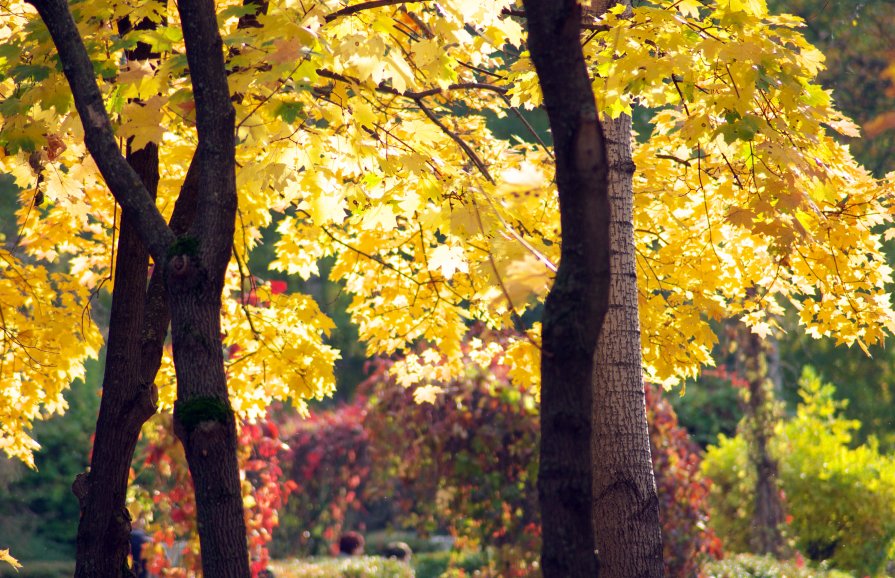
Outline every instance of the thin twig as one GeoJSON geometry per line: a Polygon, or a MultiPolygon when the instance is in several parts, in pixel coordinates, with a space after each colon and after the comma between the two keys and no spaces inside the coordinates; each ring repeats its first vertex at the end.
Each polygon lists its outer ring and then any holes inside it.
{"type": "Polygon", "coordinates": [[[534,128],[522,114],[521,111],[512,105],[510,100],[504,93],[500,96],[504,102],[515,115],[523,124],[530,133],[551,158],[555,160],[555,156],[552,150],[544,142],[534,128]]]}

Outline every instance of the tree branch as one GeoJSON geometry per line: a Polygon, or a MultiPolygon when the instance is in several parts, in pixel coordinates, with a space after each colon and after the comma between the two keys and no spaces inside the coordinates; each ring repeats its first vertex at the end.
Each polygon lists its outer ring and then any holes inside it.
{"type": "MultiPolygon", "coordinates": [[[[415,100],[444,93],[448,91],[465,90],[472,90],[479,89],[494,92],[502,96],[509,92],[507,88],[487,83],[472,82],[450,84],[445,88],[436,87],[421,91],[406,91],[402,92],[388,86],[381,84],[374,89],[378,92],[400,96],[415,100]]],[[[360,80],[324,69],[316,69],[317,74],[322,77],[358,86],[363,84],[360,80]]]]}
{"type": "Polygon", "coordinates": [[[199,212],[192,228],[200,242],[200,255],[209,271],[215,275],[215,282],[223,286],[223,275],[230,257],[235,224],[237,201],[235,178],[235,110],[231,100],[224,59],[223,44],[218,27],[214,0],[180,0],[177,4],[181,19],[187,59],[196,103],[196,123],[199,142],[197,153],[201,169],[199,177],[199,203],[203,210],[199,212]]]}
{"type": "Polygon", "coordinates": [[[455,132],[451,130],[419,99],[415,99],[422,112],[448,136],[457,143],[467,156],[486,179],[493,184],[495,182],[493,178],[490,174],[484,162],[466,142],[455,132]]]}
{"type": "Polygon", "coordinates": [[[168,249],[175,239],[147,190],[136,173],[128,164],[121,153],[98,87],[94,76],[93,67],[65,0],[28,0],[37,10],[48,29],[56,47],[66,77],[72,91],[76,107],[84,127],[86,145],[117,202],[121,205],[123,211],[134,224],[140,236],[156,263],[163,263],[168,249]]]}
{"type": "Polygon", "coordinates": [[[325,16],[325,21],[330,22],[341,17],[350,15],[361,11],[380,7],[421,2],[426,0],[372,0],[346,7],[325,16]]]}

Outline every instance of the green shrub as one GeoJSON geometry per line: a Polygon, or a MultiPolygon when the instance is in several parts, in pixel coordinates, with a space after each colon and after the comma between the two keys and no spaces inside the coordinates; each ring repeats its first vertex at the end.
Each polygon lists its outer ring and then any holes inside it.
{"type": "Polygon", "coordinates": [[[851,578],[851,575],[839,571],[811,568],[804,564],[800,565],[795,562],[785,562],[776,560],[770,557],[765,557],[746,554],[742,554],[719,561],[709,563],[703,569],[703,575],[707,578],[851,578]]]}
{"type": "Polygon", "coordinates": [[[413,565],[415,570],[416,578],[440,578],[447,570],[450,565],[451,557],[451,552],[447,551],[441,552],[434,552],[418,554],[415,553],[412,559],[413,565]]]}
{"type": "Polygon", "coordinates": [[[722,540],[725,552],[747,552],[749,548],[751,519],[754,508],[754,490],[756,482],[754,470],[749,463],[747,442],[744,437],[739,436],[731,438],[720,433],[717,446],[709,446],[702,464],[703,473],[712,481],[708,502],[711,526],[722,540]]]}
{"type": "Polygon", "coordinates": [[[388,560],[378,557],[364,556],[362,557],[295,560],[273,562],[269,565],[277,578],[413,578],[414,574],[412,568],[408,564],[394,560],[388,560]]]}
{"type": "Polygon", "coordinates": [[[479,575],[488,568],[489,562],[483,552],[442,551],[419,554],[414,554],[412,560],[416,578],[442,578],[456,575],[467,576],[479,575]]]}
{"type": "MultiPolygon", "coordinates": [[[[821,382],[814,372],[805,370],[800,384],[802,401],[795,417],[779,427],[771,449],[780,461],[780,478],[790,520],[788,531],[799,550],[815,561],[828,560],[832,566],[864,575],[879,575],[895,551],[895,459],[880,455],[875,442],[852,448],[852,433],[861,426],[858,422],[841,418],[839,413],[844,404],[833,400],[834,388],[821,382]]],[[[717,446],[709,448],[703,464],[704,472],[714,483],[710,496],[711,518],[728,551],[743,551],[747,550],[755,474],[747,462],[745,441],[740,438],[721,438],[717,446]]]]}

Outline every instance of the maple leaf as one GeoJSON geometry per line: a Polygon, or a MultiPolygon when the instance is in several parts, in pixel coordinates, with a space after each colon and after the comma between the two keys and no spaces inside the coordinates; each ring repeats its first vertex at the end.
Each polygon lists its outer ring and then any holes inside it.
{"type": "Polygon", "coordinates": [[[383,229],[388,230],[393,229],[396,225],[396,216],[390,206],[386,204],[377,204],[364,213],[362,220],[362,226],[364,229],[371,230],[383,229]]]}
{"type": "Polygon", "coordinates": [[[431,252],[428,257],[428,267],[430,271],[440,271],[446,279],[451,279],[456,272],[468,273],[469,269],[462,247],[456,246],[440,245],[431,252]]]}
{"type": "Polygon", "coordinates": [[[149,142],[160,143],[166,131],[161,123],[162,117],[162,108],[167,102],[167,98],[159,95],[155,95],[144,101],[128,103],[122,111],[122,115],[125,119],[118,131],[118,135],[123,139],[134,138],[131,144],[132,150],[139,150],[145,147],[149,142]]]}
{"type": "Polygon", "coordinates": [[[414,401],[418,404],[428,403],[433,404],[437,403],[438,398],[443,392],[443,388],[436,385],[429,384],[427,385],[420,386],[413,390],[414,401]]]}
{"type": "Polygon", "coordinates": [[[282,38],[274,41],[274,50],[268,58],[272,63],[276,64],[293,63],[300,60],[303,50],[303,44],[296,38],[282,38]]]}

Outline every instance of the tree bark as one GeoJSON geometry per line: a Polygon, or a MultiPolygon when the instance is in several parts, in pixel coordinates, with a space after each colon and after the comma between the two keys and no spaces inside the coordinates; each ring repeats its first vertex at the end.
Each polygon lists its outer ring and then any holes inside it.
{"type": "MultiPolygon", "coordinates": [[[[170,319],[179,394],[175,407],[175,430],[183,443],[196,491],[197,515],[205,576],[244,578],[250,577],[245,525],[236,454],[235,418],[229,403],[223,359],[220,323],[221,294],[232,244],[236,211],[234,118],[213,0],[181,0],[178,4],[196,105],[199,146],[187,180],[194,179],[199,210],[187,234],[178,238],[159,213],[153,199],[134,170],[121,155],[88,56],[65,0],[31,0],[50,32],[85,129],[85,143],[126,218],[130,219],[157,266],[147,296],[154,305],[142,339],[128,339],[128,354],[140,360],[136,373],[157,371],[158,340],[164,338],[164,301],[159,295],[162,269],[170,319]]],[[[91,482],[83,475],[75,482],[75,492],[87,496],[91,482]]],[[[124,447],[125,440],[117,440],[113,447],[124,447]]],[[[116,553],[121,549],[116,538],[113,545],[116,553]]],[[[120,536],[124,521],[114,533],[120,536]]],[[[121,476],[118,465],[112,473],[121,476]]]]}
{"type": "Polygon", "coordinates": [[[236,451],[237,440],[234,414],[230,405],[224,366],[220,321],[221,295],[233,240],[237,203],[235,176],[235,112],[231,102],[224,61],[222,40],[219,33],[213,0],[181,0],[178,4],[196,104],[197,119],[200,203],[204,210],[198,213],[191,229],[170,251],[165,267],[178,395],[174,411],[175,430],[184,447],[195,489],[203,571],[205,577],[244,578],[250,576],[246,530],[236,451]]]}
{"type": "MultiPolygon", "coordinates": [[[[632,159],[632,129],[630,116],[622,115],[616,119],[603,118],[609,169],[611,272],[608,312],[598,342],[594,380],[593,430],[594,490],[593,514],[601,578],[660,577],[664,575],[663,552],[659,505],[651,456],[644,392],[633,217],[633,175],[636,168],[632,159]]],[[[599,0],[590,4],[594,14],[600,16],[617,1],[599,0]]]]}
{"type": "Polygon", "coordinates": [[[590,514],[593,494],[591,451],[591,413],[594,352],[607,307],[609,276],[609,211],[606,152],[591,85],[580,44],[581,7],[576,0],[525,0],[529,49],[538,74],[553,136],[562,231],[561,259],[554,284],[547,298],[543,316],[541,406],[541,441],[538,486],[543,528],[542,569],[545,578],[593,577],[597,574],[593,527],[590,514]]]}
{"type": "Polygon", "coordinates": [[[664,572],[659,504],[652,465],[643,380],[637,280],[633,228],[633,175],[635,168],[631,153],[631,119],[625,114],[616,119],[603,119],[609,167],[609,193],[611,212],[611,276],[608,311],[598,343],[594,381],[593,429],[594,491],[593,513],[601,578],[661,577],[664,572]]]}
{"type": "MultiPolygon", "coordinates": [[[[141,334],[148,267],[148,253],[140,240],[130,219],[123,215],[120,228],[102,395],[89,473],[79,475],[72,488],[80,502],[82,516],[79,523],[77,542],[76,578],[122,576],[129,550],[130,517],[125,507],[128,476],[132,458],[142,424],[156,412],[157,393],[153,382],[142,380],[141,353],[141,334]]],[[[151,145],[131,156],[130,161],[153,192],[158,179],[158,149],[151,145]]]]}
{"type": "Polygon", "coordinates": [[[737,371],[747,382],[744,426],[749,443],[749,456],[756,473],[756,482],[750,541],[752,551],[758,554],[766,554],[781,558],[784,554],[785,548],[782,532],[785,516],[785,509],[778,485],[778,462],[770,453],[769,444],[777,417],[774,396],[774,383],[770,376],[769,360],[774,356],[773,343],[752,332],[750,328],[740,321],[734,321],[735,326],[732,332],[735,337],[735,362],[737,371]]]}
{"type": "MultiPolygon", "coordinates": [[[[141,333],[146,309],[145,299],[149,257],[130,216],[122,215],[118,241],[102,396],[89,473],[79,475],[72,489],[78,497],[82,515],[78,527],[75,577],[79,578],[130,575],[126,570],[126,559],[129,552],[130,517],[125,507],[128,478],[132,458],[142,425],[156,412],[157,391],[153,383],[155,373],[146,378],[143,371],[141,355],[142,345],[141,333]]],[[[158,147],[153,142],[138,151],[132,151],[128,142],[126,159],[141,180],[151,197],[155,197],[159,178],[158,147]]],[[[143,60],[154,57],[148,44],[139,43],[135,49],[127,52],[128,60],[143,60]]],[[[137,28],[146,29],[153,27],[150,21],[138,23],[137,28]]],[[[119,28],[126,32],[132,25],[124,20],[119,28]]]]}

